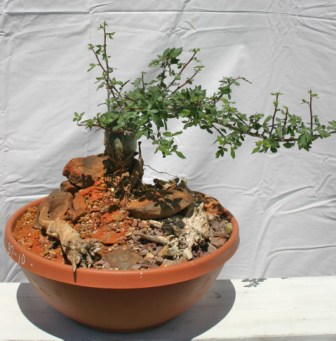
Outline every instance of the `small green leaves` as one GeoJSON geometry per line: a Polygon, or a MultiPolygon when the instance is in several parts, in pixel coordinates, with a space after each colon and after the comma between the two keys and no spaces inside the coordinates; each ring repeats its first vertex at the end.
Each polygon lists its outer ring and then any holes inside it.
{"type": "Polygon", "coordinates": [[[298,148],[300,149],[304,149],[308,151],[310,149],[313,139],[309,131],[310,130],[301,130],[301,134],[299,135],[297,143],[298,143],[298,148]]]}
{"type": "Polygon", "coordinates": [[[89,72],[90,71],[97,66],[97,64],[91,63],[90,62],[90,66],[87,71],[89,72]]]}
{"type": "Polygon", "coordinates": [[[182,131],[177,131],[179,132],[172,133],[168,131],[165,131],[163,134],[163,136],[168,137],[174,137],[179,135],[182,134],[182,131]]]}
{"type": "Polygon", "coordinates": [[[153,145],[157,145],[156,152],[160,151],[161,152],[163,157],[169,156],[170,155],[175,154],[180,158],[185,159],[185,158],[184,154],[180,151],[179,152],[178,147],[175,143],[173,137],[173,136],[177,134],[172,134],[168,137],[166,133],[167,138],[163,137],[159,135],[158,137],[153,139],[153,145]]]}
{"type": "Polygon", "coordinates": [[[75,112],[73,118],[73,122],[81,122],[82,118],[85,113],[83,112],[79,114],[80,113],[75,112]]]}
{"type": "Polygon", "coordinates": [[[169,65],[175,65],[179,63],[180,59],[178,58],[184,50],[181,48],[168,48],[164,50],[162,54],[157,56],[157,58],[153,60],[149,63],[149,67],[155,67],[160,66],[163,68],[167,67],[169,65]]]}
{"type": "Polygon", "coordinates": [[[235,159],[237,149],[241,146],[247,135],[256,138],[256,143],[251,153],[277,152],[281,147],[292,148],[296,146],[300,149],[309,150],[316,139],[325,138],[336,132],[336,121],[332,121],[327,124],[321,124],[318,116],[313,115],[313,102],[318,96],[312,90],[308,90],[308,98],[302,100],[303,104],[307,105],[308,115],[302,117],[291,112],[287,106],[281,104],[282,93],[278,92],[271,93],[273,106],[272,112],[268,114],[258,113],[249,115],[239,112],[231,98],[235,86],[239,86],[242,81],[250,83],[247,79],[240,77],[223,77],[219,82],[218,88],[212,95],[208,95],[206,90],[199,85],[194,85],[195,78],[204,67],[198,58],[199,49],[190,49],[189,54],[185,53],[181,47],[175,48],[167,48],[148,64],[152,69],[148,74],[143,72],[132,81],[123,81],[116,78],[114,74],[116,69],[110,65],[111,58],[108,52],[107,40],[114,38],[114,32],[108,32],[108,25],[105,20],[97,29],[104,33],[101,44],[89,44],[88,47],[95,57],[94,62],[89,65],[88,72],[98,67],[102,72],[96,78],[97,88],[107,92],[105,104],[107,110],[103,113],[97,113],[93,118],[83,119],[84,113],[75,113],[73,119],[76,123],[89,129],[96,127],[104,129],[130,131],[134,133],[138,139],[142,137],[152,140],[157,152],[161,152],[164,157],[174,154],[181,158],[185,157],[176,144],[175,138],[185,130],[191,127],[197,127],[213,135],[217,146],[216,157],[222,157],[228,154],[235,159]],[[173,119],[179,119],[183,125],[183,131],[170,132],[168,122],[173,119]]]}

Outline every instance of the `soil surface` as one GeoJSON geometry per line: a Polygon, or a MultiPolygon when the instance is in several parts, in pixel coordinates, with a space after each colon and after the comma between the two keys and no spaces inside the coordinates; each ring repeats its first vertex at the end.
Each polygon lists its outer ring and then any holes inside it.
{"type": "MultiPolygon", "coordinates": [[[[173,218],[162,220],[163,224],[160,228],[153,225],[153,221],[133,218],[129,216],[127,212],[122,210],[116,210],[110,213],[97,208],[82,216],[74,227],[80,234],[83,239],[96,239],[101,242],[101,249],[97,255],[92,267],[102,269],[140,269],[166,266],[187,261],[183,256],[177,260],[165,254],[165,246],[154,239],[157,237],[171,235],[173,229],[181,229],[174,222],[173,218]],[[152,235],[154,240],[149,240],[152,235]]],[[[40,256],[55,262],[68,263],[64,256],[59,242],[33,226],[36,221],[38,208],[29,208],[17,222],[14,231],[14,237],[26,249],[40,256]]],[[[199,247],[194,247],[192,251],[194,259],[205,255],[223,245],[230,238],[231,228],[228,218],[221,214],[216,216],[211,225],[210,237],[208,243],[199,247]]],[[[207,201],[213,203],[215,199],[207,197],[207,201]]]]}
{"type": "MultiPolygon", "coordinates": [[[[124,176],[119,174],[112,177],[105,177],[103,173],[85,177],[80,173],[75,180],[68,164],[65,169],[69,181],[61,183],[61,189],[53,192],[42,202],[41,207],[29,208],[17,222],[14,231],[14,237],[23,247],[32,252],[51,261],[69,264],[69,260],[66,255],[59,239],[49,233],[47,229],[39,225],[39,218],[43,207],[47,207],[49,221],[53,222],[61,220],[70,226],[80,237],[84,241],[95,241],[99,247],[96,252],[92,253],[92,261],[80,265],[98,269],[121,270],[137,270],[168,266],[198,258],[214,251],[226,243],[230,236],[232,229],[230,221],[231,216],[221,205],[217,200],[198,192],[192,192],[185,186],[179,186],[177,180],[168,183],[156,179],[154,185],[141,184],[129,194],[119,191],[120,183],[127,184],[125,180],[130,175],[124,176]],[[190,222],[197,221],[195,213],[198,209],[204,215],[209,231],[200,238],[196,236],[192,243],[188,242],[189,234],[184,237],[184,232],[190,222]]],[[[196,227],[196,233],[203,234],[196,227]]],[[[76,170],[78,174],[78,165],[76,170]]]]}

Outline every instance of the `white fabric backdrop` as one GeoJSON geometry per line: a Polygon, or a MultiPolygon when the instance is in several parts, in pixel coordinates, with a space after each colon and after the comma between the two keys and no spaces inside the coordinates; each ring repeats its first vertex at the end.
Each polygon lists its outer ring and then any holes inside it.
{"type": "MultiPolygon", "coordinates": [[[[221,76],[245,76],[254,84],[240,86],[234,97],[240,110],[248,113],[271,112],[272,103],[271,92],[280,91],[284,93],[282,101],[295,111],[304,115],[307,109],[300,103],[309,88],[319,93],[319,99],[315,103],[315,112],[320,114],[325,121],[336,119],[336,2],[317,0],[274,1],[260,0],[242,1],[175,0],[165,1],[59,0],[54,2],[39,0],[1,0],[0,5],[0,198],[1,241],[6,220],[15,210],[24,204],[47,194],[63,180],[62,170],[68,159],[102,152],[102,134],[83,130],[71,122],[74,111],[94,114],[104,95],[95,91],[94,75],[85,71],[92,59],[86,45],[100,38],[95,28],[105,19],[117,33],[114,43],[113,62],[117,66],[120,77],[126,80],[138,75],[153,57],[168,46],[199,47],[201,51],[200,57],[206,67],[198,80],[212,92],[221,76]]],[[[186,161],[173,157],[163,160],[159,154],[152,155],[153,147],[143,142],[144,161],[153,168],[188,178],[190,187],[215,196],[236,215],[241,227],[241,242],[239,250],[222,271],[221,278],[241,278],[322,275],[336,275],[336,160],[335,137],[316,143],[310,153],[284,149],[275,155],[250,155],[254,141],[248,140],[239,151],[236,160],[214,158],[215,149],[211,137],[197,130],[191,130],[178,140],[182,151],[188,156],[186,161]]],[[[2,281],[24,281],[24,277],[16,265],[7,257],[1,243],[0,265],[2,281]]],[[[147,180],[159,176],[148,168],[146,175],[147,180]]]]}

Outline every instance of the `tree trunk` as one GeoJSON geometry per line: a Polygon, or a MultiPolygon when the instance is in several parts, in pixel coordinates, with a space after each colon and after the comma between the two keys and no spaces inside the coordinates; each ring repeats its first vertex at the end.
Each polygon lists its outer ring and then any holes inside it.
{"type": "Polygon", "coordinates": [[[109,156],[113,163],[116,168],[119,169],[131,172],[133,167],[133,162],[137,147],[137,141],[133,133],[123,132],[117,132],[106,129],[105,132],[105,142],[104,140],[105,148],[105,155],[109,156]]]}
{"type": "Polygon", "coordinates": [[[123,185],[126,196],[142,183],[142,179],[144,172],[143,168],[144,166],[143,160],[141,156],[141,152],[139,150],[139,158],[135,158],[137,147],[137,140],[133,133],[119,131],[119,132],[112,131],[107,129],[105,132],[105,155],[111,159],[114,169],[121,172],[121,174],[126,174],[128,180],[123,185]]]}

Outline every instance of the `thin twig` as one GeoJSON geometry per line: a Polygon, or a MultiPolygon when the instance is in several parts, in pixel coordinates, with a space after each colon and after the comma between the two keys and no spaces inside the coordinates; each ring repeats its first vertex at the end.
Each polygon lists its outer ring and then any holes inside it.
{"type": "Polygon", "coordinates": [[[282,132],[283,130],[283,135],[285,135],[286,128],[288,116],[288,109],[289,108],[285,107],[286,111],[285,112],[285,118],[283,128],[282,132]]]}
{"type": "Polygon", "coordinates": [[[190,84],[193,79],[193,78],[200,72],[196,70],[195,73],[182,84],[180,85],[171,93],[172,95],[185,86],[185,85],[190,84]]]}
{"type": "Polygon", "coordinates": [[[139,159],[143,158],[142,157],[141,145],[141,141],[138,141],[138,145],[139,155],[139,159]]]}
{"type": "MultiPolygon", "coordinates": [[[[265,139],[266,138],[265,134],[255,133],[254,133],[250,131],[246,131],[245,134],[249,136],[261,139],[265,139]]],[[[298,138],[296,137],[292,137],[290,138],[278,138],[277,141],[282,143],[282,142],[286,143],[287,142],[294,142],[298,141],[298,138]]],[[[237,133],[241,133],[241,132],[238,128],[233,126],[234,125],[226,124],[225,126],[217,122],[218,125],[221,125],[237,133]]],[[[219,135],[225,136],[224,134],[220,132],[218,128],[213,125],[212,126],[215,130],[221,134],[219,135]]],[[[321,136],[319,135],[313,134],[312,137],[315,138],[321,138],[321,136]]],[[[332,131],[334,132],[330,132],[330,134],[332,133],[336,133],[336,131],[332,131]]]]}
{"type": "Polygon", "coordinates": [[[278,110],[278,103],[279,93],[276,93],[275,96],[274,107],[274,111],[272,116],[272,120],[270,134],[271,136],[274,129],[276,114],[278,110]]]}
{"type": "MultiPolygon", "coordinates": [[[[104,51],[104,56],[103,60],[105,60],[106,70],[106,79],[108,79],[110,78],[109,73],[110,75],[110,70],[108,61],[107,52],[106,34],[105,24],[103,29],[104,33],[104,41],[103,45],[104,51]]],[[[110,103],[110,95],[109,86],[108,82],[106,82],[107,100],[107,107],[109,112],[111,108],[110,103]]]]}
{"type": "Polygon", "coordinates": [[[309,106],[310,116],[310,124],[311,136],[313,136],[313,111],[312,104],[313,98],[311,90],[310,92],[309,106]]]}
{"type": "Polygon", "coordinates": [[[165,174],[173,177],[175,178],[178,176],[168,173],[169,172],[159,171],[150,166],[146,164],[145,163],[144,167],[148,167],[149,168],[157,173],[161,174],[165,174]]]}
{"type": "MultiPolygon", "coordinates": [[[[177,75],[180,76],[181,76],[181,75],[188,66],[194,59],[197,53],[197,52],[196,50],[187,62],[186,62],[177,75]]],[[[176,80],[174,78],[168,86],[167,85],[167,90],[172,86],[174,85],[176,80]]],[[[173,93],[177,91],[176,89],[173,93]]]]}

